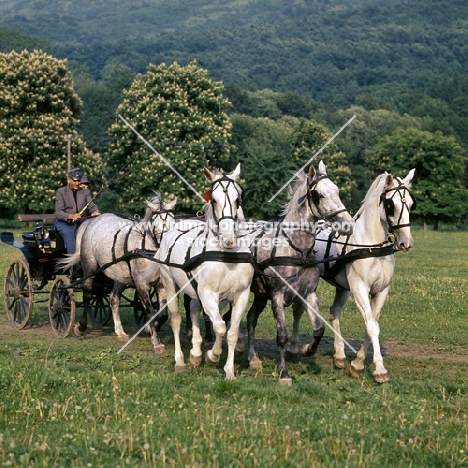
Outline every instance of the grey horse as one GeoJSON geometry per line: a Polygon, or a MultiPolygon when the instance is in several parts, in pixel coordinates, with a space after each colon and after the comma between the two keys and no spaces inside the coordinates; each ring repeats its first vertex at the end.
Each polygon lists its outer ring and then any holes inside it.
{"type": "Polygon", "coordinates": [[[167,318],[165,294],[159,280],[160,274],[159,264],[152,260],[160,244],[161,237],[175,222],[173,210],[178,200],[167,203],[162,200],[160,194],[146,202],[147,207],[145,217],[141,220],[110,213],[88,220],[78,230],[76,253],[59,263],[62,269],[67,269],[80,262],[83,270],[83,293],[84,311],[79,323],[75,325],[75,334],[81,336],[87,328],[87,310],[90,302],[93,283],[95,274],[102,270],[106,276],[115,282],[110,297],[110,301],[116,333],[120,340],[129,340],[122,326],[119,313],[120,297],[125,288],[129,286],[135,287],[145,309],[147,320],[155,314],[149,293],[152,286],[156,287],[163,311],[156,325],[154,319],[150,325],[151,341],[156,353],[162,353],[166,350],[159,337],[157,331],[167,318]]]}

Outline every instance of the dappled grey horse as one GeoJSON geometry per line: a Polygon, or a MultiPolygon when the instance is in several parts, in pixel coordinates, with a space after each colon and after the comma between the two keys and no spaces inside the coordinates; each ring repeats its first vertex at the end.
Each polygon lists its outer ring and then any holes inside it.
{"type": "MultiPolygon", "coordinates": [[[[294,317],[300,316],[304,308],[313,324],[314,341],[308,346],[314,352],[324,332],[324,327],[320,317],[319,304],[316,291],[319,280],[319,271],[314,253],[315,231],[318,220],[322,219],[331,222],[342,234],[351,234],[354,222],[339,197],[339,189],[329,178],[324,165],[321,161],[317,171],[311,166],[308,173],[300,173],[294,187],[290,192],[290,199],[283,210],[279,221],[273,224],[260,222],[248,235],[254,260],[260,273],[255,275],[252,287],[255,297],[247,316],[249,346],[248,357],[251,368],[260,368],[261,364],[254,347],[255,329],[260,314],[270,299],[277,329],[277,345],[279,353],[278,369],[280,382],[288,385],[292,382],[286,363],[286,348],[289,342],[285,322],[285,307],[292,304],[294,317]]],[[[297,353],[297,342],[290,341],[291,352],[297,353]]]]}
{"type": "Polygon", "coordinates": [[[83,270],[83,293],[84,311],[79,323],[75,327],[75,334],[82,335],[87,327],[87,309],[90,302],[92,286],[96,273],[102,270],[106,276],[115,281],[110,296],[110,301],[116,333],[120,340],[128,340],[128,336],[122,328],[119,311],[120,297],[125,288],[129,286],[135,287],[146,312],[146,322],[155,314],[149,293],[152,286],[156,287],[162,311],[159,317],[150,324],[151,339],[155,352],[161,353],[166,350],[159,338],[157,330],[167,318],[165,295],[160,282],[160,268],[158,263],[152,260],[159,246],[162,235],[175,223],[173,210],[177,200],[166,204],[157,193],[154,198],[146,202],[147,207],[145,217],[141,220],[114,214],[105,214],[87,221],[80,228],[77,235],[77,246],[75,254],[60,263],[61,268],[66,269],[80,262],[83,270]]]}

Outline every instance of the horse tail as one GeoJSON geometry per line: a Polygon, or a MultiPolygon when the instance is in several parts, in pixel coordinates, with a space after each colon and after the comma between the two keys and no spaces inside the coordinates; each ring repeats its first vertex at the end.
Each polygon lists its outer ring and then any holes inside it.
{"type": "Polygon", "coordinates": [[[74,265],[80,262],[80,257],[81,255],[80,250],[82,238],[87,227],[87,221],[81,224],[78,230],[76,240],[76,248],[75,253],[66,256],[62,259],[57,262],[57,270],[65,272],[74,265]]]}

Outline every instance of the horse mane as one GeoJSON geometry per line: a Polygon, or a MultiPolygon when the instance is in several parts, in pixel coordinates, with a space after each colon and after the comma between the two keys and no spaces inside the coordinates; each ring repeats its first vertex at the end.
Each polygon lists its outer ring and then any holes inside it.
{"type": "MultiPolygon", "coordinates": [[[[354,217],[356,219],[361,215],[365,208],[373,197],[374,196],[374,192],[385,179],[389,174],[386,172],[377,177],[373,182],[367,192],[363,200],[362,200],[360,208],[359,208],[354,217]]],[[[381,188],[378,192],[379,198],[382,191],[382,189],[381,188]]]]}
{"type": "Polygon", "coordinates": [[[289,200],[283,207],[280,213],[280,217],[284,217],[292,210],[296,207],[298,202],[298,198],[307,193],[299,194],[299,190],[306,181],[308,176],[303,172],[297,173],[297,178],[295,183],[293,187],[289,186],[288,189],[289,200]]]}
{"type": "MultiPolygon", "coordinates": [[[[365,208],[365,207],[373,197],[374,192],[381,183],[385,183],[385,180],[389,173],[385,172],[377,177],[372,184],[368,190],[363,200],[359,209],[356,213],[354,217],[356,219],[361,215],[365,208]]],[[[407,184],[403,184],[404,180],[398,177],[393,176],[394,180],[397,180],[398,183],[404,186],[408,189],[412,188],[411,187],[411,183],[407,184]]],[[[379,197],[383,190],[383,186],[378,192],[379,197]]]]}

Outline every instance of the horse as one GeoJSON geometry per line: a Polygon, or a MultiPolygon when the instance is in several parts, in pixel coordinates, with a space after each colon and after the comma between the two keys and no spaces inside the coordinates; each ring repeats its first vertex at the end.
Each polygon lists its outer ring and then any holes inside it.
{"type": "Polygon", "coordinates": [[[204,168],[205,177],[211,185],[210,199],[205,205],[205,221],[189,220],[177,222],[164,236],[156,256],[160,263],[161,279],[168,298],[168,305],[175,344],[175,372],[185,369],[184,357],[180,341],[181,317],[179,311],[177,288],[181,289],[192,298],[191,305],[192,333],[192,348],[190,352],[190,363],[194,366],[200,365],[202,360],[201,339],[199,324],[199,314],[202,307],[212,322],[215,338],[213,347],[205,353],[205,362],[209,365],[217,365],[222,351],[222,340],[228,328],[219,313],[220,304],[227,301],[232,307],[231,324],[227,334],[228,354],[224,368],[226,379],[235,379],[234,364],[234,352],[238,337],[240,321],[247,307],[254,270],[251,261],[250,249],[238,241],[236,225],[239,217],[244,218],[241,209],[243,190],[237,181],[240,174],[240,163],[230,175],[218,171],[214,173],[204,168]]]}
{"type": "MultiPolygon", "coordinates": [[[[315,350],[324,332],[324,326],[320,319],[319,304],[316,291],[319,280],[319,270],[314,253],[315,230],[318,219],[324,219],[332,223],[339,232],[350,235],[353,228],[353,220],[341,201],[338,188],[328,177],[325,165],[321,160],[317,171],[312,165],[307,173],[299,173],[295,184],[290,193],[290,199],[283,209],[279,222],[273,223],[260,222],[258,228],[250,231],[248,235],[252,253],[256,267],[256,273],[252,287],[254,294],[254,300],[247,316],[248,334],[248,353],[249,367],[253,369],[261,368],[261,362],[256,353],[254,345],[255,331],[259,315],[270,299],[277,329],[277,346],[279,354],[278,371],[280,383],[291,386],[292,382],[286,363],[286,347],[288,343],[288,336],[285,323],[285,307],[292,304],[294,317],[302,314],[304,305],[314,328],[314,340],[309,346],[311,350],[315,350]]],[[[297,348],[297,342],[290,341],[292,352],[297,348]]]]}
{"type": "Polygon", "coordinates": [[[364,341],[355,358],[350,365],[350,373],[353,378],[358,378],[363,372],[366,353],[371,342],[373,347],[374,380],[380,384],[389,381],[388,373],[384,366],[379,343],[379,322],[380,313],[388,294],[395,267],[394,251],[407,252],[414,244],[410,229],[410,212],[416,208],[416,201],[410,191],[415,169],[411,169],[405,178],[396,177],[386,173],[379,175],[371,185],[354,219],[355,226],[353,234],[349,236],[339,235],[329,228],[320,230],[316,235],[315,254],[318,260],[321,277],[336,288],[334,301],[330,309],[330,320],[335,332],[334,345],[334,366],[341,369],[346,367],[346,357],[339,323],[343,307],[352,293],[364,320],[366,333],[364,341]],[[390,232],[393,236],[393,241],[387,240],[390,232]]]}
{"type": "Polygon", "coordinates": [[[83,270],[83,313],[79,323],[75,325],[74,334],[81,337],[87,328],[87,309],[90,301],[94,276],[102,270],[106,276],[115,282],[110,297],[110,302],[115,328],[115,332],[119,339],[125,341],[129,339],[122,326],[119,313],[120,297],[125,288],[129,286],[135,287],[146,314],[147,322],[155,313],[149,293],[151,287],[155,286],[162,306],[160,316],[150,323],[151,340],[155,353],[165,353],[165,346],[161,342],[157,332],[167,319],[164,296],[159,279],[159,264],[153,261],[154,252],[157,251],[162,236],[175,222],[173,211],[178,199],[167,203],[162,200],[160,194],[156,194],[151,200],[146,200],[147,209],[143,220],[136,219],[116,214],[108,213],[85,221],[78,230],[76,252],[69,257],[60,262],[60,268],[66,269],[80,262],[83,270]]]}

